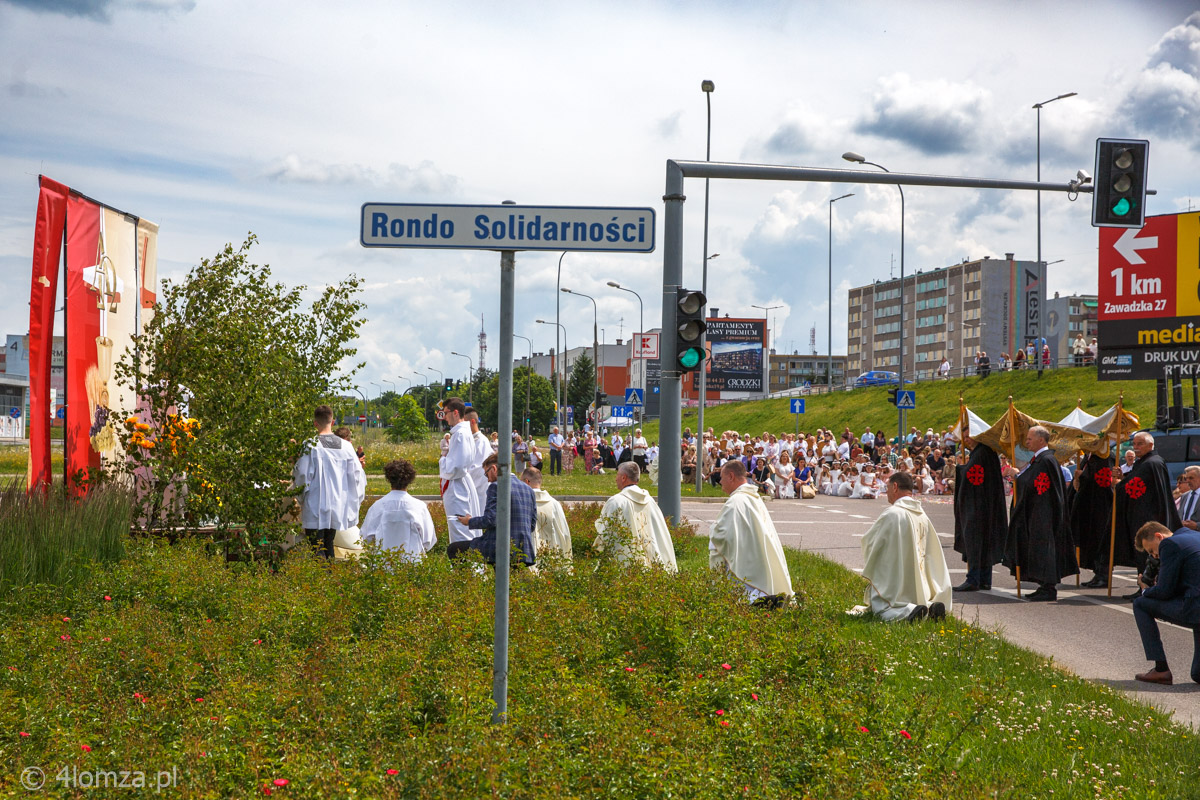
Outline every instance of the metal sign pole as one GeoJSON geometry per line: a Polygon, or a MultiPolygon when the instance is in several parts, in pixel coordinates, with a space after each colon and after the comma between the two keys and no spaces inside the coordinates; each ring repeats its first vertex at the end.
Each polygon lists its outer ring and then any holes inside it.
{"type": "MultiPolygon", "coordinates": [[[[493,696],[495,706],[492,719],[493,724],[505,724],[507,707],[511,528],[511,463],[512,443],[511,436],[501,435],[499,439],[496,524],[493,696]]],[[[498,406],[498,426],[511,421],[513,404],[512,375],[514,313],[515,251],[501,251],[500,300],[500,372],[498,406]]]]}

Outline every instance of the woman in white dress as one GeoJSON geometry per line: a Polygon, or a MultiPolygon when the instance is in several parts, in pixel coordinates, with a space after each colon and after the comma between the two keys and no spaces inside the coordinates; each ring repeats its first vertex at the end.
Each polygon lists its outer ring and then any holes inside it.
{"type": "Polygon", "coordinates": [[[829,495],[833,494],[832,485],[832,477],[830,468],[827,466],[822,466],[820,472],[820,476],[818,484],[818,493],[824,495],[829,495]]]}
{"type": "Polygon", "coordinates": [[[794,478],[795,470],[788,453],[785,449],[778,457],[779,464],[776,468],[776,481],[777,493],[780,498],[795,498],[794,478]]]}
{"type": "Polygon", "coordinates": [[[858,483],[858,471],[856,467],[852,466],[844,473],[844,479],[838,488],[837,495],[845,497],[852,497],[854,490],[858,483]]]}
{"type": "Polygon", "coordinates": [[[879,493],[874,474],[870,466],[865,466],[860,474],[851,495],[852,499],[875,499],[879,493]]]}

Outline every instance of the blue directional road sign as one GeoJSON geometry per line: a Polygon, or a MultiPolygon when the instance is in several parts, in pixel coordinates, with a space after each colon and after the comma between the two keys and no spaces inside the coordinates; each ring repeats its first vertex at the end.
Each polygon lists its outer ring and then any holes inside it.
{"type": "Polygon", "coordinates": [[[21,417],[21,413],[20,409],[16,407],[13,407],[10,409],[9,416],[14,419],[17,419],[21,417]]]}
{"type": "Polygon", "coordinates": [[[574,422],[574,410],[573,406],[566,406],[566,423],[571,426],[574,422]]]}
{"type": "Polygon", "coordinates": [[[628,418],[633,416],[632,411],[632,407],[627,405],[621,405],[619,406],[613,406],[611,410],[611,416],[628,418]]]}
{"type": "Polygon", "coordinates": [[[629,406],[639,407],[644,405],[644,393],[642,389],[638,388],[627,388],[625,391],[625,404],[629,406]]]}
{"type": "Polygon", "coordinates": [[[897,392],[897,398],[896,407],[899,409],[915,409],[916,405],[916,401],[915,390],[903,390],[897,392]]]}
{"type": "Polygon", "coordinates": [[[65,406],[60,406],[56,412],[56,417],[59,419],[65,419],[65,406]]]}
{"type": "Polygon", "coordinates": [[[793,398],[790,402],[790,410],[792,414],[805,414],[805,399],[801,398],[793,398]]]}

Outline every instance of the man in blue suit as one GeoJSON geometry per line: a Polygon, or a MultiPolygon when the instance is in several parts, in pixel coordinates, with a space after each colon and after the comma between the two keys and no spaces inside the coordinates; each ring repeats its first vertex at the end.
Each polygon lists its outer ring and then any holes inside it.
{"type": "MultiPolygon", "coordinates": [[[[496,550],[499,466],[497,454],[490,454],[482,463],[482,469],[489,482],[483,514],[479,516],[459,515],[458,520],[469,529],[483,529],[481,537],[464,542],[453,542],[447,549],[448,558],[456,559],[469,549],[477,550],[489,564],[495,566],[497,554],[496,550]]],[[[534,535],[537,522],[537,512],[536,499],[531,488],[520,480],[512,479],[510,486],[510,563],[514,567],[520,564],[531,566],[535,565],[536,551],[534,535]]]]}
{"type": "Polygon", "coordinates": [[[1196,645],[1190,674],[1193,681],[1200,683],[1200,536],[1184,527],[1174,534],[1161,523],[1147,521],[1135,535],[1135,548],[1161,560],[1157,582],[1133,602],[1133,611],[1147,659],[1155,662],[1152,670],[1135,676],[1138,681],[1168,685],[1173,683],[1157,623],[1159,619],[1192,629],[1196,645]]]}

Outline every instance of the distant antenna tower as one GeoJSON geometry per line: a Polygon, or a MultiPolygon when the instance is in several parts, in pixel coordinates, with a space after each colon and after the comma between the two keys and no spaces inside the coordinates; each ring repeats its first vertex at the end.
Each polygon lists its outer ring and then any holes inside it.
{"type": "Polygon", "coordinates": [[[816,339],[817,335],[817,330],[815,324],[810,328],[810,348],[811,354],[816,355],[817,353],[816,339]]]}
{"type": "Polygon", "coordinates": [[[478,365],[477,369],[483,369],[486,362],[487,342],[487,337],[484,328],[484,319],[481,313],[481,329],[478,335],[479,349],[478,365]]]}

